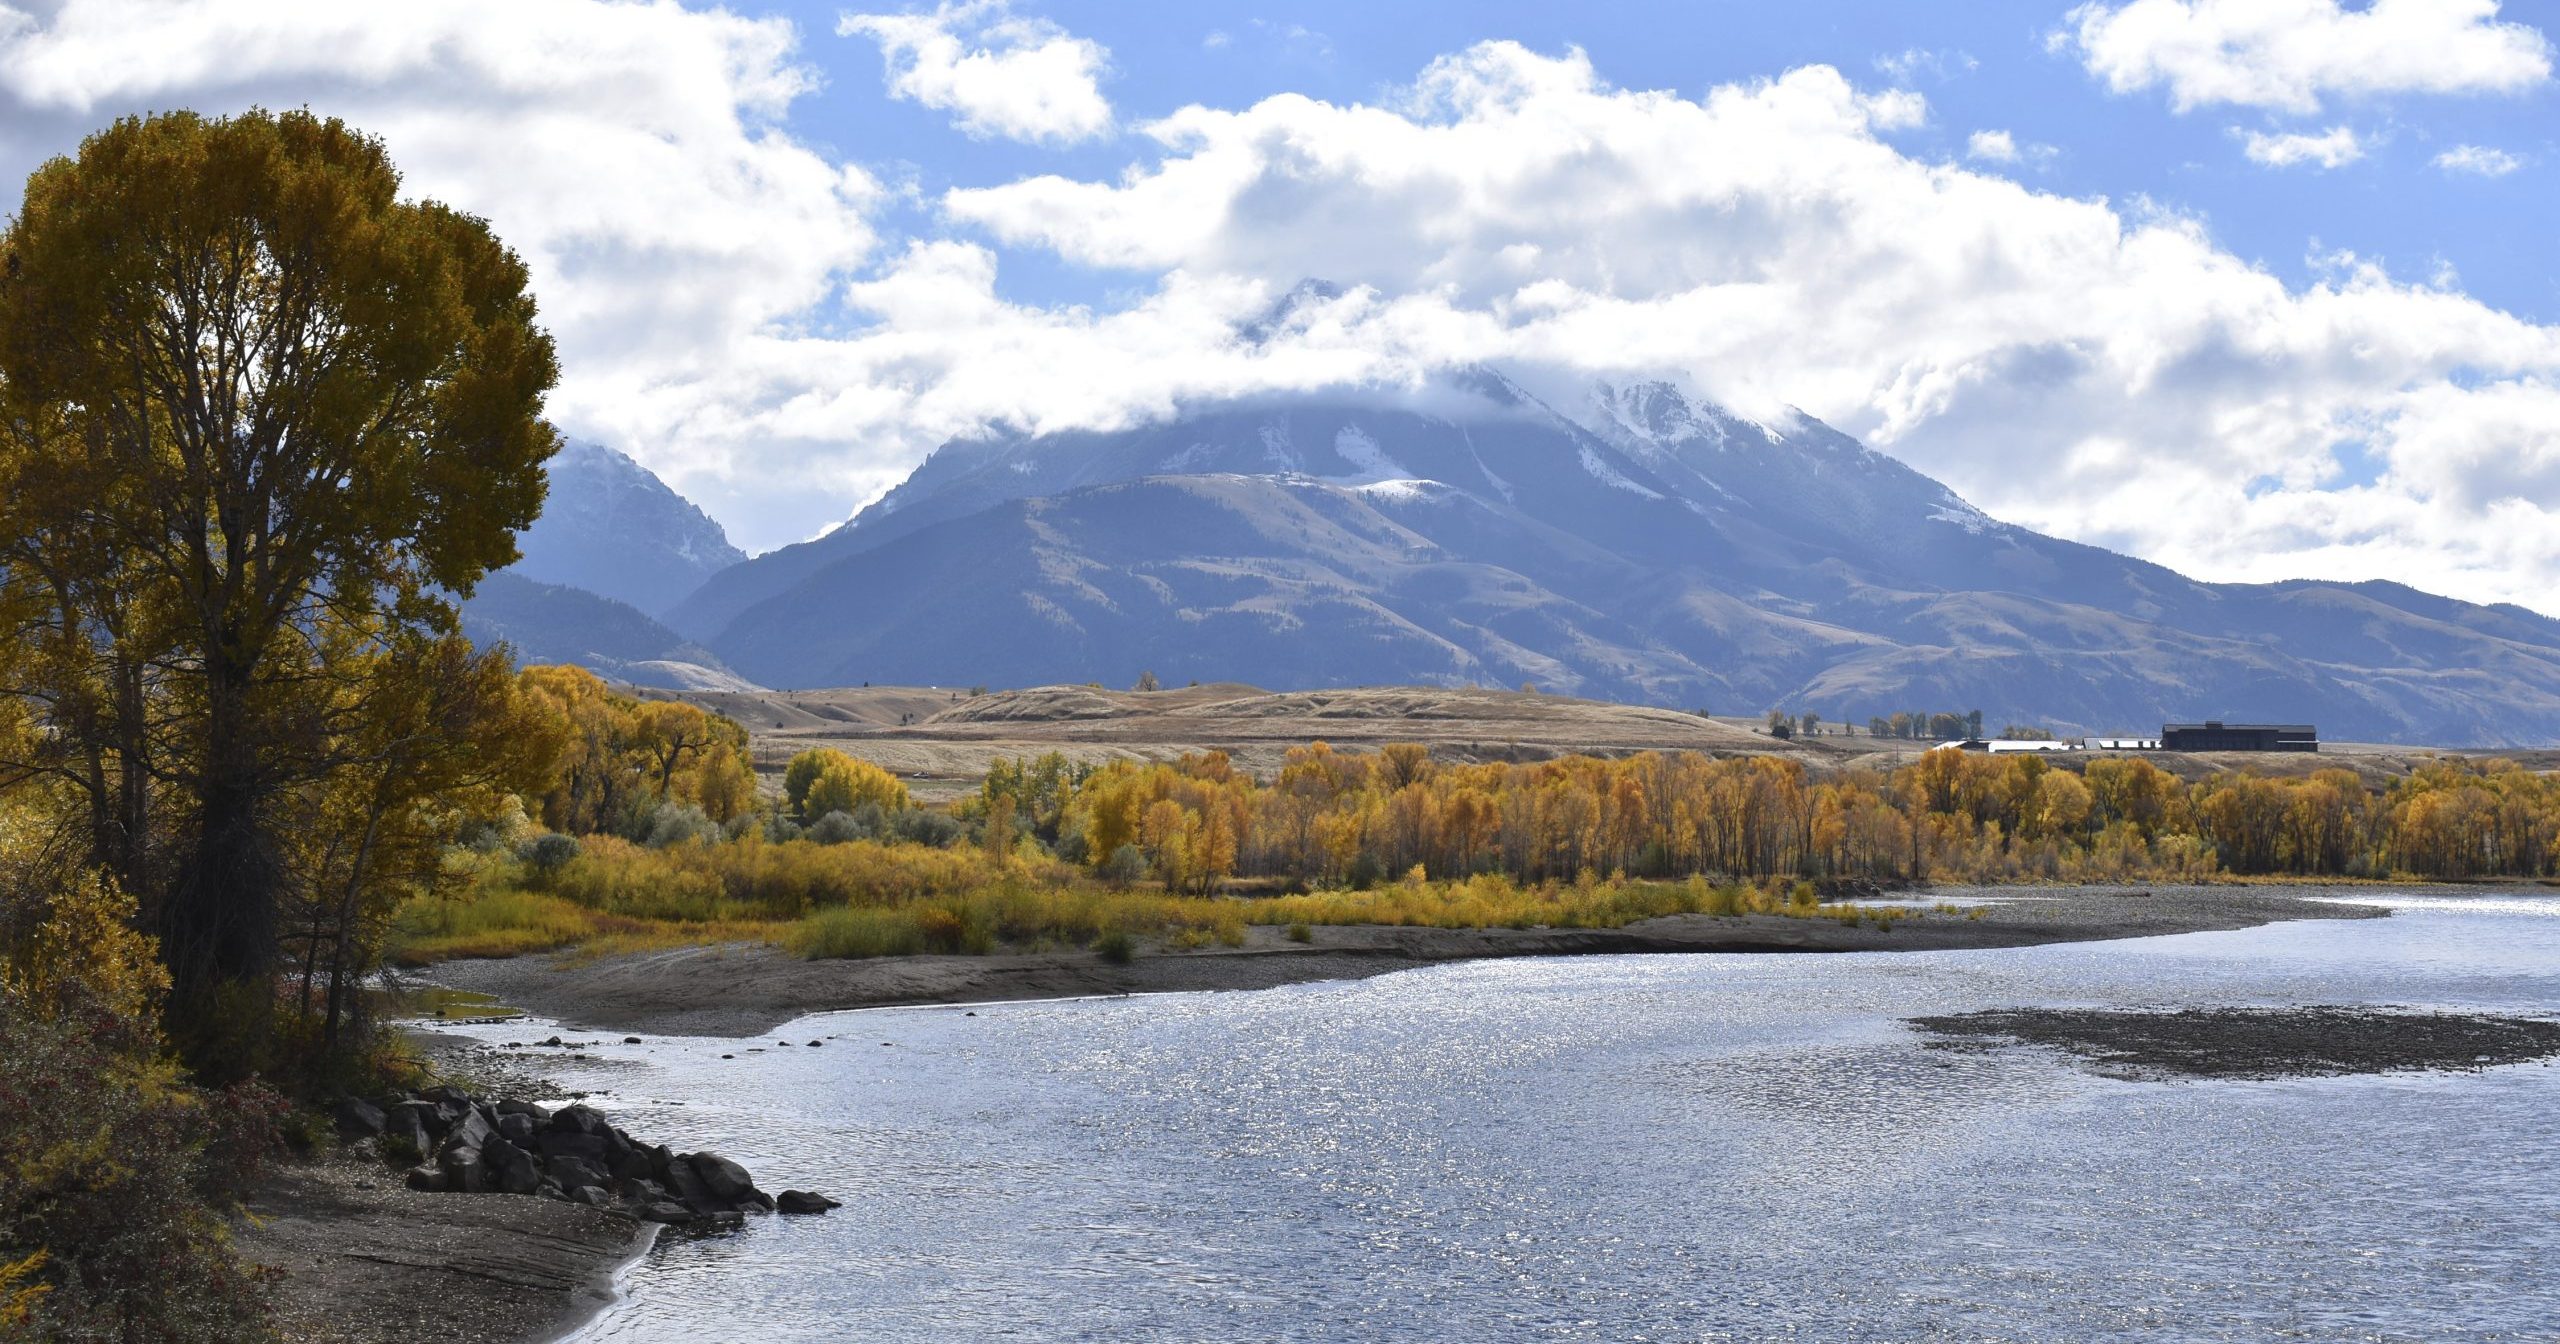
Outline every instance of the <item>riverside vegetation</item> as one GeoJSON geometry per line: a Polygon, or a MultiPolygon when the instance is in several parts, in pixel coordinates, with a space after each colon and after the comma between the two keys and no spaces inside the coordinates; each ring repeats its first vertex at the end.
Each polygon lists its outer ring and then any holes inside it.
{"type": "MultiPolygon", "coordinates": [[[[464,897],[419,897],[400,911],[395,948],[410,961],[579,947],[599,953],[738,939],[765,940],[816,958],[1092,947],[1110,956],[1244,943],[1247,928],[1371,924],[1464,928],[1612,928],[1660,915],[1779,915],[1890,923],[1901,911],[1821,900],[1823,887],[1912,881],[2191,882],[2269,877],[2449,879],[2549,875],[2560,867],[2560,783],[2507,762],[2443,758],[2377,791],[2341,768],[2288,779],[2225,771],[2190,784],[2138,756],[2071,761],[1935,751],[1898,770],[1815,776],[1794,760],[1649,753],[1618,759],[1575,756],[1532,764],[1447,765],[1411,743],[1359,754],[1306,745],[1270,779],[1255,779],[1212,752],[1169,763],[1077,767],[1059,756],[998,762],[975,795],[943,811],[916,807],[893,776],[828,748],[791,761],[781,798],[714,815],[676,786],[652,807],[639,715],[664,710],[590,688],[591,722],[617,732],[572,749],[582,762],[620,760],[628,806],[614,826],[581,835],[541,831],[531,819],[569,814],[557,792],[531,798],[450,861],[466,876],[464,897]]],[[[562,687],[584,674],[535,668],[524,676],[562,687]]]]}

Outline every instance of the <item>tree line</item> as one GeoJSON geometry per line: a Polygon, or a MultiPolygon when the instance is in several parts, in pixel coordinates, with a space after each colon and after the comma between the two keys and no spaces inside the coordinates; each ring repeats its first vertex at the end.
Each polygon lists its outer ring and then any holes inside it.
{"type": "Polygon", "coordinates": [[[2040,755],[1995,756],[1937,749],[1900,768],[1817,775],[1795,760],[1652,752],[1612,760],[1582,755],[1529,764],[1440,762],[1415,743],[1350,754],[1319,743],[1290,750],[1276,775],[1259,780],[1214,751],[1156,764],[1117,762],[1080,771],[1057,758],[999,764],[971,805],[1109,877],[1143,873],[1175,890],[1210,891],[1231,877],[1361,885],[1417,868],[1436,878],[1496,874],[1527,883],[1600,875],[1992,880],[2244,876],[2469,878],[2560,875],[2560,782],[2509,762],[2443,758],[2377,789],[2344,767],[2284,778],[2223,771],[2189,782],[2140,757],[2100,757],[2060,765],[2040,755]]]}

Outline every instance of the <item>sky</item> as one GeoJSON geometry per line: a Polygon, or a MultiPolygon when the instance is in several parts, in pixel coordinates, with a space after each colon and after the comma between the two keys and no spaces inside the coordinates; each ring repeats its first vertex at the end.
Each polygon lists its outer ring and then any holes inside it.
{"type": "Polygon", "coordinates": [[[14,209],[25,173],[121,114],[306,106],[381,135],[413,191],[480,214],[527,259],[564,368],[549,411],[565,431],[622,448],[704,506],[750,551],[822,533],[956,435],[1133,424],[1215,398],[1341,384],[1401,384],[1485,362],[1558,386],[1658,376],[1753,415],[1811,413],[1938,477],[1996,516],[2226,581],[2382,578],[2560,613],[2560,265],[2560,0],[1801,0],[1797,3],[945,3],[923,6],[500,0],[381,6],[321,0],[0,0],[0,214],[14,209]],[[1235,329],[1304,279],[1343,287],[1271,340],[1239,342],[1235,329]]]}

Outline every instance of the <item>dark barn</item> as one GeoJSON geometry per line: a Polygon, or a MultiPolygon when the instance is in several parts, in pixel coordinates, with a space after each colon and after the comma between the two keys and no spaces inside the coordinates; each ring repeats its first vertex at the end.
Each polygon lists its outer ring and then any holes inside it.
{"type": "Polygon", "coordinates": [[[2282,752],[2316,752],[2319,748],[2315,726],[2303,725],[2227,724],[2216,720],[2198,724],[2164,724],[2160,744],[2162,750],[2189,752],[2243,751],[2282,752]]]}

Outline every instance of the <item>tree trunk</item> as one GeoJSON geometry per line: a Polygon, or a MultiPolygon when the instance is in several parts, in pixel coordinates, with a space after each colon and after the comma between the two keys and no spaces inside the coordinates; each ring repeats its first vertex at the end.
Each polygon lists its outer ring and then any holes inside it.
{"type": "Polygon", "coordinates": [[[247,710],[247,671],[210,659],[197,842],[175,878],[163,916],[164,955],[172,975],[171,1023],[177,1030],[197,1071],[217,1083],[255,1070],[263,1060],[272,1014],[277,897],[283,882],[282,865],[264,815],[267,800],[253,718],[247,710]]]}

